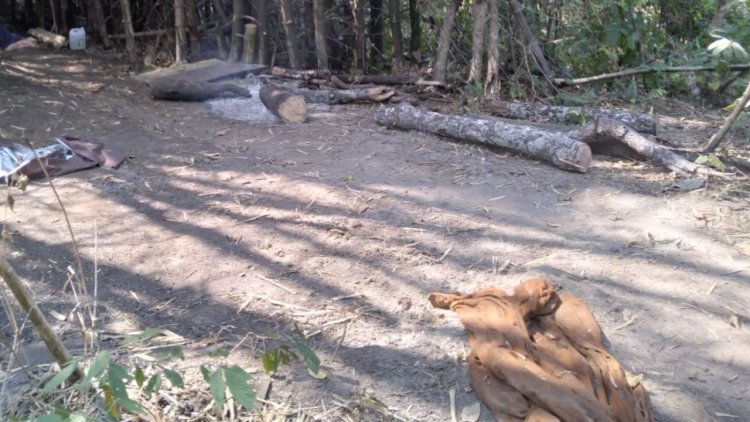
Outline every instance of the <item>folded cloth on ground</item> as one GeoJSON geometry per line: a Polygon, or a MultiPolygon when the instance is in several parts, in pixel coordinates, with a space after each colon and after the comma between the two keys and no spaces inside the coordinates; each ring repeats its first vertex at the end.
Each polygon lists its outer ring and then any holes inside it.
{"type": "Polygon", "coordinates": [[[602,344],[602,331],[591,312],[584,302],[570,295],[557,293],[549,281],[542,279],[532,279],[518,285],[511,294],[495,288],[485,288],[467,296],[439,293],[430,294],[429,300],[434,307],[455,311],[468,332],[471,349],[468,362],[471,384],[480,398],[500,421],[590,421],[649,422],[653,421],[645,388],[635,377],[629,377],[617,361],[602,344]]]}

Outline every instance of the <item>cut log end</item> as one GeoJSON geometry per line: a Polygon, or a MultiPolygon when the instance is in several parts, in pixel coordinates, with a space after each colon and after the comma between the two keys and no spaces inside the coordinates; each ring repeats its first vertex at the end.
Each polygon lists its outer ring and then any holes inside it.
{"type": "Polygon", "coordinates": [[[268,86],[262,86],[259,92],[260,99],[267,108],[274,114],[286,123],[301,123],[305,122],[307,115],[306,102],[304,98],[300,96],[292,94],[284,90],[268,86]]]}

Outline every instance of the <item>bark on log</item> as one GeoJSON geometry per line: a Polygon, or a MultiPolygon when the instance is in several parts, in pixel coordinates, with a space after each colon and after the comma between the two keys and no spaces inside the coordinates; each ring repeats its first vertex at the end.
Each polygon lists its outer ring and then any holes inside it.
{"type": "Polygon", "coordinates": [[[264,105],[274,114],[286,123],[304,123],[307,117],[307,112],[305,99],[298,95],[294,95],[287,91],[273,87],[267,86],[262,86],[259,92],[259,96],[264,105]]]}
{"type": "Polygon", "coordinates": [[[243,97],[250,98],[251,94],[248,92],[247,88],[228,83],[213,83],[198,81],[191,81],[183,79],[162,78],[151,82],[151,94],[152,98],[158,100],[181,101],[204,101],[215,98],[238,97],[243,97]]]}
{"type": "Polygon", "coordinates": [[[278,67],[274,67],[270,70],[272,75],[277,77],[304,81],[308,82],[314,79],[329,79],[331,74],[326,70],[297,70],[278,67]]]}
{"type": "Polygon", "coordinates": [[[404,75],[336,75],[343,82],[350,84],[366,84],[389,85],[407,85],[430,86],[434,86],[445,87],[445,84],[438,81],[430,80],[426,80],[420,77],[404,75]]]}
{"type": "Polygon", "coordinates": [[[491,100],[485,104],[484,109],[490,114],[501,117],[528,120],[537,122],[554,123],[573,125],[579,125],[585,122],[594,121],[600,117],[615,119],[621,121],[639,132],[657,135],[660,123],[658,115],[632,113],[627,111],[610,109],[556,106],[518,102],[508,102],[500,100],[491,100]]]}
{"type": "Polygon", "coordinates": [[[365,89],[344,89],[340,90],[326,89],[315,90],[303,88],[289,88],[290,92],[303,97],[308,101],[314,103],[321,103],[331,105],[340,104],[370,102],[382,102],[387,100],[395,94],[395,90],[384,87],[376,87],[365,89]]]}
{"type": "Polygon", "coordinates": [[[588,144],[617,141],[625,144],[642,156],[682,175],[705,174],[720,175],[720,174],[690,161],[667,148],[653,142],[622,122],[608,118],[599,118],[596,122],[579,131],[569,134],[574,138],[588,144]]]}
{"type": "MultiPolygon", "coordinates": [[[[170,31],[161,29],[163,30],[151,30],[133,33],[133,38],[142,38],[168,34],[170,31]]],[[[109,36],[109,38],[120,39],[126,39],[128,35],[124,34],[114,34],[109,36]]]]}
{"type": "Polygon", "coordinates": [[[397,106],[384,108],[375,113],[375,119],[378,124],[403,130],[418,130],[438,135],[488,144],[507,148],[551,163],[565,170],[586,172],[591,163],[591,151],[589,146],[572,138],[565,134],[551,132],[531,127],[510,124],[494,118],[475,118],[424,111],[403,103],[397,106]]]}
{"type": "Polygon", "coordinates": [[[63,48],[68,45],[68,41],[64,36],[53,33],[40,28],[29,29],[28,34],[44,44],[51,46],[57,49],[63,48]]]}

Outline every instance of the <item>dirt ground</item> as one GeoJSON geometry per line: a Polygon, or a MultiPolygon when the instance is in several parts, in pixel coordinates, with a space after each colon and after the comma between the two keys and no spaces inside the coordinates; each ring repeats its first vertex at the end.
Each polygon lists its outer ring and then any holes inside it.
{"type": "MultiPolygon", "coordinates": [[[[317,109],[306,124],[249,123],[220,116],[203,104],[152,102],[120,61],[91,53],[55,52],[42,49],[0,53],[0,136],[10,141],[27,137],[38,144],[62,134],[95,140],[130,156],[119,170],[93,169],[54,180],[80,245],[85,271],[91,280],[96,262],[102,333],[116,334],[148,327],[165,327],[184,337],[189,358],[183,365],[193,371],[207,351],[221,345],[236,349],[228,359],[254,372],[256,383],[268,378],[261,369],[260,355],[295,325],[312,334],[307,341],[320,357],[328,378],[313,380],[298,361],[273,378],[269,401],[323,420],[345,419],[357,400],[376,399],[388,406],[387,420],[450,421],[449,390],[455,389],[457,413],[478,400],[467,384],[465,334],[455,314],[431,309],[426,299],[429,292],[470,292],[487,284],[508,288],[527,278],[546,276],[561,290],[583,298],[592,309],[608,339],[612,352],[629,372],[642,375],[658,421],[745,420],[750,413],[750,332],[750,201],[722,198],[719,187],[685,193],[665,190],[674,180],[652,165],[597,158],[588,174],[570,173],[497,149],[379,128],[372,120],[374,106],[341,106],[317,109]]],[[[15,212],[4,210],[4,223],[16,233],[4,252],[48,311],[69,312],[72,299],[59,293],[74,262],[64,218],[47,183],[33,182],[25,193],[16,194],[15,212]]],[[[54,320],[74,349],[79,342],[74,322],[54,320]]],[[[26,329],[27,346],[35,345],[33,333],[26,329]]],[[[5,314],[0,319],[5,334],[10,332],[5,314]]],[[[486,408],[480,420],[493,420],[486,408]]]]}

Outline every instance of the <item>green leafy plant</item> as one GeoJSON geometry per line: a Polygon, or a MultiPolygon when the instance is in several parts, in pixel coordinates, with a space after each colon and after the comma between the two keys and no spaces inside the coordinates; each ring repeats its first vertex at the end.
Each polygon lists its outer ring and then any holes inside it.
{"type": "Polygon", "coordinates": [[[307,346],[304,335],[299,330],[295,330],[291,337],[287,339],[287,343],[282,344],[275,348],[264,353],[262,357],[263,367],[264,371],[269,374],[277,373],[280,365],[287,365],[293,360],[297,359],[299,354],[305,362],[309,375],[318,379],[324,379],[326,376],[325,372],[320,369],[320,360],[313,350],[307,346]],[[292,350],[293,346],[296,352],[292,350]]]}

